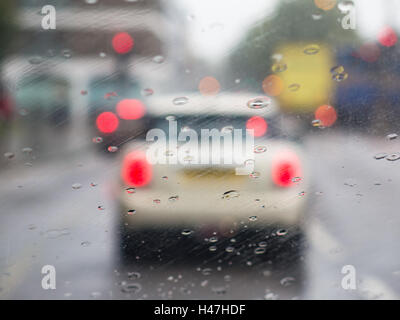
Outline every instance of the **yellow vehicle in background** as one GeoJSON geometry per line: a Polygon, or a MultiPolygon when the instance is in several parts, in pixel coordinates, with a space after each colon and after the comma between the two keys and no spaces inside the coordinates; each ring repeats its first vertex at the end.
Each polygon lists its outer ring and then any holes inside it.
{"type": "Polygon", "coordinates": [[[313,113],[315,109],[324,104],[329,104],[330,100],[334,97],[336,87],[330,72],[331,68],[335,66],[335,55],[329,47],[320,43],[290,43],[277,48],[275,56],[278,64],[282,66],[276,73],[282,80],[284,87],[281,93],[276,97],[280,104],[282,110],[289,113],[302,114],[313,113]]]}

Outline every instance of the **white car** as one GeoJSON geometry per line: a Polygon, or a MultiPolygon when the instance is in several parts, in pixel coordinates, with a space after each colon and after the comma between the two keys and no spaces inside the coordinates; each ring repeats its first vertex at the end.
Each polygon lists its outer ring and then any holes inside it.
{"type": "Polygon", "coordinates": [[[121,188],[119,194],[121,209],[121,232],[123,240],[136,239],[130,243],[124,241],[123,245],[139,253],[138,247],[143,241],[133,235],[143,235],[148,231],[150,240],[155,240],[156,230],[176,230],[181,238],[189,237],[209,240],[212,236],[231,240],[244,230],[268,231],[271,235],[286,235],[292,230],[298,230],[306,207],[307,171],[304,153],[300,145],[283,138],[282,117],[274,100],[255,94],[224,93],[213,97],[176,95],[150,98],[146,103],[147,115],[151,120],[146,140],[137,140],[125,145],[121,161],[121,188]],[[221,143],[213,145],[213,140],[202,137],[206,129],[221,133],[221,143]],[[246,148],[251,154],[242,155],[240,164],[234,161],[237,152],[246,148]],[[225,149],[224,133],[232,136],[232,148],[225,149]],[[182,142],[173,137],[174,130],[178,135],[195,137],[182,142]],[[246,146],[246,134],[251,144],[246,146]],[[208,139],[209,145],[201,149],[208,139]]]}

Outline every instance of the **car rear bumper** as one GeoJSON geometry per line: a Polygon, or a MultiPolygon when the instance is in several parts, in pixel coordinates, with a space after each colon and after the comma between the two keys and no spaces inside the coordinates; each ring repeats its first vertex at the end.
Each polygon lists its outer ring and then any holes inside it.
{"type": "Polygon", "coordinates": [[[307,204],[307,194],[302,195],[302,189],[294,187],[286,190],[277,189],[267,192],[238,192],[239,196],[228,199],[223,199],[222,194],[208,193],[204,191],[196,193],[190,190],[182,191],[178,194],[172,194],[165,191],[146,189],[137,190],[132,194],[125,192],[120,197],[122,221],[129,224],[133,228],[141,228],[154,227],[158,228],[179,226],[196,227],[203,225],[238,225],[256,228],[274,224],[293,226],[300,223],[307,204]]]}

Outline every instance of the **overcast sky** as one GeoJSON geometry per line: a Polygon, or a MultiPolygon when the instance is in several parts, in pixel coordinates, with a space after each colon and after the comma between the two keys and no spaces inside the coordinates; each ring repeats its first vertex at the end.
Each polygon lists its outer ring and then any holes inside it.
{"type": "MultiPolygon", "coordinates": [[[[188,22],[191,46],[196,54],[211,60],[219,60],[241,39],[248,27],[264,16],[272,13],[280,0],[176,0],[180,6],[186,10],[188,22]]],[[[400,19],[397,19],[397,14],[400,14],[400,0],[354,0],[356,10],[357,22],[357,30],[364,39],[369,40],[375,39],[380,27],[390,23],[400,31],[400,19]]]]}

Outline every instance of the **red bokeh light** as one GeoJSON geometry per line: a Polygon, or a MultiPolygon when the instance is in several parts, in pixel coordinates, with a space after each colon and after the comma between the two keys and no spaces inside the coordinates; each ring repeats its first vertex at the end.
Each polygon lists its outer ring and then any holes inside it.
{"type": "Polygon", "coordinates": [[[116,110],[118,115],[121,119],[128,120],[133,120],[140,119],[144,115],[146,111],[145,107],[141,101],[136,99],[124,99],[117,103],[116,110]]]}
{"type": "Polygon", "coordinates": [[[320,121],[322,127],[329,127],[333,125],[336,121],[337,120],[337,116],[336,109],[331,106],[327,105],[323,105],[319,107],[318,107],[315,112],[315,119],[320,121]]]}
{"type": "Polygon", "coordinates": [[[260,137],[264,135],[267,131],[268,126],[267,123],[264,118],[263,118],[259,116],[254,116],[247,120],[246,125],[246,129],[253,130],[254,130],[253,135],[256,137],[260,137]]]}
{"type": "Polygon", "coordinates": [[[294,183],[293,179],[297,177],[301,177],[302,175],[301,167],[299,159],[295,153],[291,151],[282,151],[275,156],[272,162],[271,173],[273,182],[278,186],[283,187],[291,187],[294,183]]]}
{"type": "Polygon", "coordinates": [[[126,32],[120,32],[115,35],[112,40],[112,45],[114,50],[119,54],[125,54],[131,51],[134,45],[134,41],[132,37],[126,32]]]}
{"type": "Polygon", "coordinates": [[[138,151],[134,151],[125,156],[122,167],[121,175],[123,180],[126,185],[138,187],[144,186],[150,183],[153,173],[151,164],[147,161],[145,153],[138,151]]]}
{"type": "Polygon", "coordinates": [[[385,27],[379,32],[378,39],[381,45],[386,47],[390,47],[395,45],[396,44],[398,39],[396,34],[394,30],[390,27],[385,27]]]}
{"type": "Polygon", "coordinates": [[[378,45],[374,43],[365,43],[356,51],[354,55],[358,57],[367,62],[371,63],[377,61],[380,55],[380,49],[378,45]]]}
{"type": "Polygon", "coordinates": [[[118,127],[119,123],[119,121],[116,115],[112,112],[104,112],[100,114],[99,114],[96,120],[96,125],[99,131],[103,132],[104,133],[111,133],[115,131],[118,127]]]}

